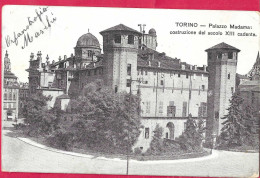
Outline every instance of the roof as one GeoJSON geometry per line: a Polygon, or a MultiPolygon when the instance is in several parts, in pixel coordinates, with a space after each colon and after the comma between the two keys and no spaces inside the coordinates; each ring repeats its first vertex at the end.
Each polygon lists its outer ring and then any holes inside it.
{"type": "Polygon", "coordinates": [[[174,70],[191,71],[192,68],[192,72],[199,72],[208,73],[202,69],[198,67],[197,66],[197,70],[195,70],[195,67],[191,65],[184,62],[181,62],[181,60],[176,58],[172,58],[168,56],[167,57],[165,53],[159,53],[159,52],[149,48],[145,48],[144,50],[140,49],[139,48],[138,55],[138,67],[143,67],[156,68],[165,69],[174,70]],[[185,69],[183,70],[181,66],[184,65],[185,65],[185,69]],[[152,55],[152,59],[149,59],[149,55],[151,57],[152,55]],[[158,65],[160,61],[160,68],[158,65]],[[149,64],[150,62],[150,66],[149,64]]]}
{"type": "Polygon", "coordinates": [[[248,79],[249,81],[249,79],[246,75],[242,75],[237,73],[238,74],[236,74],[238,78],[239,76],[239,79],[248,79]]]}
{"type": "Polygon", "coordinates": [[[151,28],[148,33],[153,36],[156,36],[156,30],[153,28],[151,28]]]}
{"type": "MultiPolygon", "coordinates": [[[[137,67],[153,68],[170,70],[183,71],[187,71],[187,72],[191,71],[195,73],[209,73],[206,71],[204,71],[203,67],[197,67],[196,71],[194,66],[186,63],[187,62],[181,62],[181,60],[176,58],[172,58],[168,56],[165,55],[165,53],[161,53],[152,49],[148,48],[144,48],[146,49],[139,49],[138,52],[137,67]],[[182,65],[184,65],[186,69],[182,69],[182,65]],[[158,65],[160,61],[160,68],[158,65]],[[151,56],[153,56],[152,58],[151,60],[151,56]]],[[[100,55],[100,60],[94,63],[93,62],[87,65],[83,68],[74,68],[74,70],[85,70],[94,69],[96,68],[103,67],[103,63],[105,59],[103,59],[103,55],[100,55]]],[[[63,70],[65,69],[61,69],[59,70],[63,70]]],[[[60,69],[55,69],[58,70],[60,69]]]]}
{"type": "Polygon", "coordinates": [[[91,47],[100,48],[100,44],[98,40],[95,36],[90,33],[87,33],[83,35],[78,39],[76,46],[77,47],[91,47]]]}
{"type": "Polygon", "coordinates": [[[118,31],[124,31],[133,32],[139,34],[139,35],[143,34],[138,31],[124,25],[125,24],[120,24],[115,26],[102,31],[99,33],[101,34],[105,32],[118,31]]]}
{"type": "Polygon", "coordinates": [[[212,47],[205,50],[206,51],[208,51],[218,49],[224,49],[235,50],[239,52],[240,50],[230,45],[223,42],[218,44],[214,46],[212,46],[212,47]]]}
{"type": "Polygon", "coordinates": [[[16,75],[11,72],[9,71],[4,71],[4,78],[12,78],[17,79],[17,77],[15,76],[16,75]]]}
{"type": "Polygon", "coordinates": [[[248,80],[250,81],[246,81],[239,85],[239,87],[248,86],[259,86],[260,82],[259,80],[248,80]]]}

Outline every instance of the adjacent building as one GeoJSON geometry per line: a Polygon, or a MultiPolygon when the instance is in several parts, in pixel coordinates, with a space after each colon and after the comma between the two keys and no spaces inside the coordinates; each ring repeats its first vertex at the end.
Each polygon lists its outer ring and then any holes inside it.
{"type": "Polygon", "coordinates": [[[3,111],[2,118],[3,120],[14,121],[18,118],[19,98],[19,85],[17,81],[17,77],[11,72],[11,63],[6,50],[6,52],[4,60],[4,71],[3,90],[3,108],[2,113],[3,111]]]}

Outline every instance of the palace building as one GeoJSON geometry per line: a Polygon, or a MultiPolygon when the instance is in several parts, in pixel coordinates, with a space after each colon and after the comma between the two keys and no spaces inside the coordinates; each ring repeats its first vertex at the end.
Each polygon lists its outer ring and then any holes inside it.
{"type": "Polygon", "coordinates": [[[75,49],[75,53],[69,57],[65,56],[57,61],[50,61],[47,55],[44,63],[41,51],[36,54],[36,56],[32,53],[30,57],[30,66],[27,70],[29,73],[29,91],[32,93],[41,90],[44,94],[53,96],[48,106],[52,108],[58,99],[61,108],[65,110],[69,108],[69,99],[77,96],[86,84],[98,79],[103,80],[104,84],[116,92],[130,92],[135,93],[140,92],[142,113],[141,112],[143,128],[138,141],[135,146],[145,150],[149,147],[156,124],[159,124],[164,130],[164,138],[173,140],[178,137],[183,133],[189,114],[196,120],[200,118],[207,120],[208,127],[214,128],[208,134],[209,136],[219,134],[221,122],[219,118],[223,117],[226,112],[225,110],[229,104],[229,100],[235,89],[235,82],[237,58],[237,54],[239,50],[225,43],[221,43],[206,50],[208,54],[208,67],[205,65],[201,67],[183,62],[179,59],[170,57],[163,52],[155,51],[158,44],[157,39],[156,30],[151,28],[147,34],[142,30],[138,31],[121,24],[120,24],[100,32],[103,38],[103,54],[98,39],[90,33],[82,35],[78,40],[75,49]]]}
{"type": "Polygon", "coordinates": [[[11,63],[6,50],[6,52],[4,60],[4,72],[3,91],[3,107],[2,112],[3,112],[2,116],[3,120],[14,121],[18,118],[18,110],[19,106],[18,102],[19,98],[19,85],[17,81],[17,77],[11,72],[11,63]]]}

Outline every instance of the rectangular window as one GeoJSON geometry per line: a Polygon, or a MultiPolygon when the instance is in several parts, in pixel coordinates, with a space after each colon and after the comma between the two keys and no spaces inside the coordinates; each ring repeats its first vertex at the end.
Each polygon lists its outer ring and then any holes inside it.
{"type": "Polygon", "coordinates": [[[128,44],[134,44],[134,35],[128,35],[128,44]]]}
{"type": "Polygon", "coordinates": [[[146,69],[145,71],[145,75],[148,75],[148,71],[146,69]]]}
{"type": "Polygon", "coordinates": [[[160,83],[162,85],[164,85],[164,81],[162,79],[160,83]]]}
{"type": "Polygon", "coordinates": [[[12,93],[10,92],[9,94],[9,98],[7,99],[12,100],[12,93]]]}
{"type": "Polygon", "coordinates": [[[220,52],[217,53],[217,58],[220,59],[222,58],[222,53],[220,52]]]}
{"type": "Polygon", "coordinates": [[[13,100],[16,100],[16,94],[14,92],[13,96],[13,100]]]}
{"type": "Polygon", "coordinates": [[[198,109],[198,116],[201,117],[207,117],[207,103],[206,102],[202,102],[201,101],[200,106],[198,109]]]}
{"type": "Polygon", "coordinates": [[[115,93],[119,92],[118,91],[118,86],[116,84],[115,89],[115,93]]]}
{"type": "Polygon", "coordinates": [[[109,41],[108,35],[104,35],[104,40],[107,44],[109,41]]]}
{"type": "Polygon", "coordinates": [[[91,71],[90,70],[87,72],[89,77],[91,75],[91,71]]]}
{"type": "Polygon", "coordinates": [[[179,79],[181,75],[179,72],[178,75],[179,79]]]}
{"type": "Polygon", "coordinates": [[[7,108],[7,103],[4,103],[4,108],[7,108]]]}
{"type": "Polygon", "coordinates": [[[187,102],[183,102],[183,106],[182,117],[186,117],[187,115],[187,102]]]}
{"type": "Polygon", "coordinates": [[[205,85],[202,85],[202,91],[205,91],[205,85]]]}
{"type": "Polygon", "coordinates": [[[97,71],[98,70],[94,69],[94,75],[97,75],[97,71]]]}
{"type": "Polygon", "coordinates": [[[4,100],[7,100],[7,93],[4,93],[4,100]]]}
{"type": "Polygon", "coordinates": [[[127,79],[127,84],[126,85],[127,87],[131,87],[131,80],[129,79],[127,79]]]}
{"type": "Polygon", "coordinates": [[[211,59],[212,57],[212,53],[210,51],[208,54],[208,59],[211,59]]]}
{"type": "Polygon", "coordinates": [[[228,59],[232,59],[233,57],[233,52],[229,52],[228,55],[228,59]]]}
{"type": "Polygon", "coordinates": [[[232,86],[231,89],[232,95],[234,92],[234,88],[232,86]]]}
{"type": "Polygon", "coordinates": [[[189,76],[187,72],[186,75],[187,80],[189,76]]]}
{"type": "Polygon", "coordinates": [[[153,74],[156,75],[156,71],[154,71],[153,74]]]}
{"type": "Polygon", "coordinates": [[[162,114],[163,112],[163,101],[160,101],[159,104],[159,113],[162,114]]]}
{"type": "Polygon", "coordinates": [[[11,103],[9,103],[8,106],[9,109],[11,109],[11,103]]]}
{"type": "Polygon", "coordinates": [[[149,139],[149,128],[145,128],[145,139],[149,139]]]}
{"type": "Polygon", "coordinates": [[[229,72],[227,78],[230,79],[230,74],[229,72]]]}
{"type": "Polygon", "coordinates": [[[114,36],[114,39],[115,43],[121,43],[121,35],[117,34],[114,36]]]}
{"type": "Polygon", "coordinates": [[[167,106],[167,116],[171,117],[175,117],[176,111],[176,106],[167,106]]]}
{"type": "Polygon", "coordinates": [[[127,64],[127,75],[131,76],[131,64],[127,64]]]}
{"type": "Polygon", "coordinates": [[[150,101],[147,101],[146,104],[146,113],[149,114],[150,112],[150,101]]]}
{"type": "Polygon", "coordinates": [[[16,106],[16,103],[13,103],[13,107],[15,110],[16,106]]]}

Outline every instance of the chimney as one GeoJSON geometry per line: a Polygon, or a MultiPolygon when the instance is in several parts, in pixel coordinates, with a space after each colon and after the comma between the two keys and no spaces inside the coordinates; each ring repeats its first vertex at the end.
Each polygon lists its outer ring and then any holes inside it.
{"type": "Polygon", "coordinates": [[[206,73],[206,65],[203,65],[203,69],[206,73]]]}
{"type": "Polygon", "coordinates": [[[66,54],[65,56],[64,54],[64,60],[68,59],[67,58],[66,54]]]}
{"type": "Polygon", "coordinates": [[[181,69],[184,70],[185,70],[185,65],[183,64],[181,64],[181,69]]]}
{"type": "Polygon", "coordinates": [[[73,57],[73,53],[71,53],[71,59],[73,57]]]}
{"type": "Polygon", "coordinates": [[[190,65],[190,69],[191,71],[193,67],[194,66],[190,65]]]}
{"type": "Polygon", "coordinates": [[[55,60],[53,60],[52,63],[53,65],[55,62],[55,60]]]}
{"type": "Polygon", "coordinates": [[[61,56],[59,56],[58,60],[61,61],[61,56]]]}

